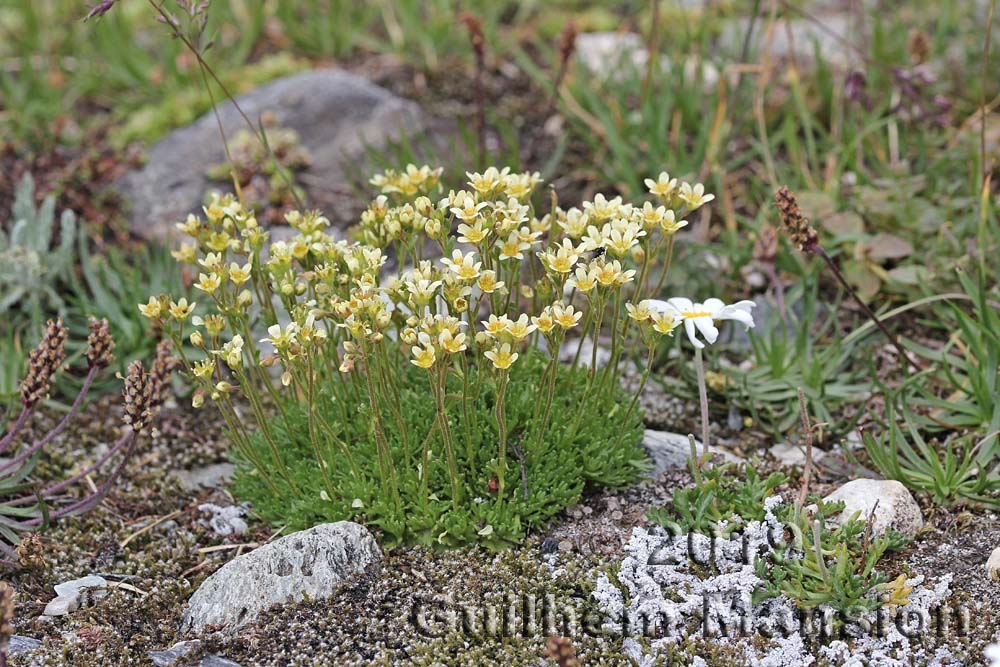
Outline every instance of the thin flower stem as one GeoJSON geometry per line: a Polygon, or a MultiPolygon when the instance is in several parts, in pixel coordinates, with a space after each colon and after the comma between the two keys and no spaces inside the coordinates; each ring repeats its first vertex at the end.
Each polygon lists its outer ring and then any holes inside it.
{"type": "Polygon", "coordinates": [[[307,411],[307,418],[310,438],[317,464],[320,467],[327,493],[331,499],[335,497],[335,493],[329,471],[329,463],[324,459],[320,450],[315,424],[316,419],[315,400],[315,382],[312,355],[306,354],[307,364],[306,368],[307,380],[307,400],[310,407],[307,411]]]}
{"type": "Polygon", "coordinates": [[[462,395],[463,417],[463,422],[465,433],[466,464],[471,470],[476,468],[475,454],[473,447],[471,431],[471,421],[469,411],[469,403],[470,399],[469,388],[469,372],[467,356],[465,353],[460,353],[463,379],[463,391],[462,395]]]}
{"type": "Polygon", "coordinates": [[[805,454],[806,458],[799,493],[797,498],[796,509],[797,514],[801,510],[804,505],[807,498],[812,472],[813,444],[812,426],[810,422],[807,404],[803,390],[800,386],[797,391],[800,413],[803,430],[803,437],[805,441],[806,450],[805,454]]]}
{"type": "Polygon", "coordinates": [[[394,499],[397,510],[401,510],[402,504],[400,496],[391,453],[385,433],[372,376],[371,350],[364,350],[365,369],[364,373],[370,405],[373,415],[377,447],[383,482],[388,488],[394,499]]]}
{"type": "Polygon", "coordinates": [[[697,376],[701,414],[701,421],[703,457],[707,459],[709,452],[709,410],[706,385],[704,363],[701,348],[695,348],[695,363],[697,376]]]}
{"type": "Polygon", "coordinates": [[[0,474],[12,467],[20,464],[60,434],[77,413],[97,374],[99,368],[95,366],[90,369],[76,398],[70,409],[64,416],[57,425],[38,441],[31,446],[26,448],[15,457],[0,465],[0,474]]]}
{"type": "Polygon", "coordinates": [[[878,317],[860,297],[846,279],[833,259],[817,244],[813,250],[822,258],[844,288],[861,308],[867,316],[880,330],[895,347],[903,362],[919,369],[918,365],[911,359],[894,334],[888,330],[878,317]]]}
{"type": "Polygon", "coordinates": [[[495,413],[498,429],[499,450],[498,455],[498,502],[502,501],[505,487],[506,452],[506,439],[507,435],[505,417],[505,393],[508,380],[508,371],[504,370],[500,370],[498,375],[497,396],[495,409],[495,413]]]}
{"type": "Polygon", "coordinates": [[[18,434],[34,411],[35,407],[33,404],[32,406],[24,409],[20,414],[17,419],[8,432],[0,441],[0,454],[8,449],[14,438],[18,434]]]}
{"type": "Polygon", "coordinates": [[[663,288],[667,276],[671,266],[674,247],[675,234],[670,234],[668,238],[666,256],[663,270],[659,278],[652,295],[654,297],[658,296],[663,288]]]}
{"type": "Polygon", "coordinates": [[[457,505],[461,499],[461,494],[456,459],[449,426],[444,396],[446,390],[447,368],[441,363],[436,371],[428,371],[431,382],[436,404],[438,419],[443,441],[449,473],[453,503],[457,505]]]}

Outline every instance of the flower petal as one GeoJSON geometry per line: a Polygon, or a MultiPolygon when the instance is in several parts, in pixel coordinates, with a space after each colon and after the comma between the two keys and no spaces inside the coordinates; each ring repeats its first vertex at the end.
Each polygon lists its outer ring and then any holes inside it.
{"type": "Polygon", "coordinates": [[[699,349],[706,347],[697,337],[695,331],[695,324],[693,320],[685,318],[684,321],[684,325],[686,333],[693,346],[699,349]]]}
{"type": "Polygon", "coordinates": [[[714,344],[718,337],[719,331],[715,326],[712,317],[698,317],[691,319],[687,319],[685,323],[692,322],[702,334],[709,344],[714,344]]]}

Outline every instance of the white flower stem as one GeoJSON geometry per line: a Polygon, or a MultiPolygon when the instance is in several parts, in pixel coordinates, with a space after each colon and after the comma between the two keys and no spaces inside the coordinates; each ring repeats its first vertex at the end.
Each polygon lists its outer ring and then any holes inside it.
{"type": "Polygon", "coordinates": [[[707,394],[704,365],[701,348],[695,348],[695,363],[697,375],[701,413],[702,441],[703,457],[707,459],[709,451],[709,415],[707,394]]]}

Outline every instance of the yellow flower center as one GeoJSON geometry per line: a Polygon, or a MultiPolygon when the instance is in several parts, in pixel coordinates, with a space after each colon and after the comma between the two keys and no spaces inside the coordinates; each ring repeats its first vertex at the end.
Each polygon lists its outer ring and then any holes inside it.
{"type": "Polygon", "coordinates": [[[681,315],[686,318],[711,317],[713,313],[706,311],[688,311],[686,312],[682,312],[681,315]]]}

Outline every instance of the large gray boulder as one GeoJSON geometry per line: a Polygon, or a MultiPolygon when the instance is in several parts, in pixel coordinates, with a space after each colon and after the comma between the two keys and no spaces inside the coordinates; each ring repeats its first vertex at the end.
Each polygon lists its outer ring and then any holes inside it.
{"type": "Polygon", "coordinates": [[[231,631],[253,620],[273,605],[331,597],[341,584],[364,572],[369,566],[381,559],[381,553],[371,533],[365,527],[352,522],[342,521],[318,526],[286,536],[230,561],[205,580],[191,598],[182,622],[182,631],[199,632],[208,627],[231,631]]]}
{"type": "MultiPolygon", "coordinates": [[[[306,189],[309,206],[322,209],[335,221],[338,205],[351,195],[347,175],[353,176],[368,147],[383,147],[388,140],[420,130],[423,124],[417,104],[399,97],[361,77],[336,69],[321,69],[297,74],[277,79],[237,98],[241,107],[254,124],[266,112],[276,117],[277,125],[296,130],[312,158],[312,166],[297,177],[306,189]]],[[[132,230],[148,238],[163,238],[173,234],[173,223],[182,220],[191,212],[199,212],[207,190],[226,190],[226,185],[210,181],[205,173],[209,168],[225,161],[225,153],[214,114],[210,111],[191,125],[175,130],[148,150],[148,160],[144,167],[125,174],[117,183],[120,193],[129,201],[132,230]]],[[[225,101],[218,106],[222,124],[230,141],[247,124],[230,101],[225,101]]]]}

